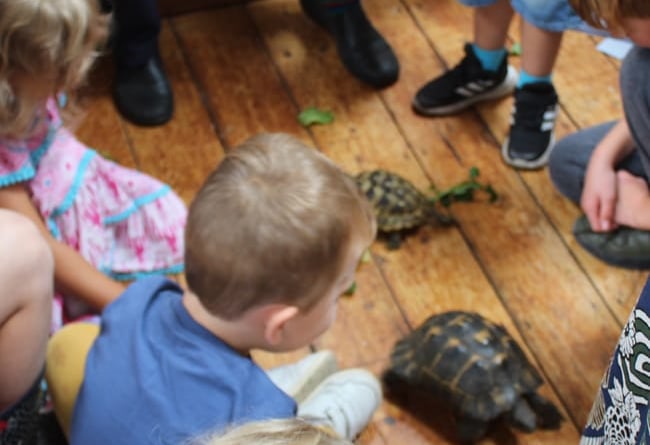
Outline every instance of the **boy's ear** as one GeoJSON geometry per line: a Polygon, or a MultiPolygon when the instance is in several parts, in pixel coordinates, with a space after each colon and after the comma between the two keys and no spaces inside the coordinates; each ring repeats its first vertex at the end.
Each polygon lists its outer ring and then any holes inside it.
{"type": "Polygon", "coordinates": [[[266,341],[271,345],[278,345],[283,339],[284,328],[287,322],[291,320],[300,312],[297,306],[275,305],[270,308],[266,320],[264,333],[266,341]]]}

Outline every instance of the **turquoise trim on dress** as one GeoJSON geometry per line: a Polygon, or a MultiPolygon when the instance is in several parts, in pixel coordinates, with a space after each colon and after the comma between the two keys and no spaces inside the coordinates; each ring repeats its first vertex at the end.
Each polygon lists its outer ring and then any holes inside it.
{"type": "Polygon", "coordinates": [[[103,223],[106,225],[117,223],[126,219],[135,212],[145,205],[154,201],[171,191],[171,188],[167,185],[165,185],[158,190],[152,193],[135,198],[129,208],[115,215],[112,215],[104,218],[103,223]]]}
{"type": "Polygon", "coordinates": [[[81,186],[83,177],[91,160],[97,155],[95,151],[89,149],[83,156],[80,162],[72,184],[61,204],[52,211],[50,218],[52,219],[66,212],[72,205],[81,186]]]}
{"type": "Polygon", "coordinates": [[[163,275],[178,274],[184,272],[184,263],[180,263],[166,268],[152,271],[147,271],[128,273],[116,273],[109,270],[103,269],[100,271],[102,272],[110,277],[119,281],[130,281],[149,276],[156,275],[163,275]]]}
{"type": "Polygon", "coordinates": [[[66,93],[61,92],[56,95],[56,100],[59,107],[60,108],[65,108],[68,102],[68,98],[66,93]]]}
{"type": "Polygon", "coordinates": [[[25,182],[33,179],[36,173],[32,165],[28,164],[23,166],[20,170],[13,172],[0,178],[0,187],[7,187],[21,182],[25,182]]]}
{"type": "MultiPolygon", "coordinates": [[[[29,181],[35,177],[38,164],[52,143],[56,135],[57,127],[50,125],[47,133],[40,145],[34,150],[29,153],[29,159],[31,164],[24,165],[18,170],[4,176],[0,178],[0,187],[7,187],[22,182],[29,181]]],[[[28,150],[22,147],[20,151],[24,150],[28,150]]]]}
{"type": "Polygon", "coordinates": [[[111,245],[107,257],[105,256],[100,265],[98,265],[98,269],[107,275],[110,275],[111,273],[113,262],[114,254],[117,244],[115,237],[113,236],[111,239],[111,245]]]}
{"type": "Polygon", "coordinates": [[[54,140],[57,131],[59,127],[57,126],[51,125],[48,127],[48,131],[45,137],[39,146],[34,150],[30,154],[30,158],[33,166],[37,167],[40,161],[47,151],[51,145],[54,140]]]}
{"type": "Polygon", "coordinates": [[[57,224],[56,223],[51,217],[47,217],[46,224],[51,234],[55,239],[60,241],[61,234],[57,224]]]}

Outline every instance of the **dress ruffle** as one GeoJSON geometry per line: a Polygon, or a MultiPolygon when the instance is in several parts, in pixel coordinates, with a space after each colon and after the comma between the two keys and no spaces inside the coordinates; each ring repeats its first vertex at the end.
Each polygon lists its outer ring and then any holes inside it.
{"type": "MultiPolygon", "coordinates": [[[[27,182],[34,202],[53,236],[76,250],[89,262],[103,272],[117,279],[134,279],[142,274],[159,273],[177,273],[183,270],[183,232],[187,213],[184,203],[163,183],[141,172],[123,167],[102,157],[77,140],[68,130],[53,123],[40,140],[26,141],[22,144],[4,145],[5,150],[0,150],[10,162],[5,162],[6,174],[0,176],[0,187],[3,179],[8,180],[27,166],[35,171],[34,176],[27,182]],[[11,171],[11,165],[18,169],[11,171]]],[[[56,116],[52,116],[52,122],[57,122],[56,116]]]]}
{"type": "Polygon", "coordinates": [[[69,192],[61,204],[52,210],[47,219],[48,225],[54,236],[77,250],[92,264],[105,273],[117,279],[133,279],[143,274],[158,273],[178,273],[183,271],[183,234],[186,218],[185,204],[165,185],[153,178],[139,172],[120,166],[88,150],[69,192]]]}
{"type": "MultiPolygon", "coordinates": [[[[49,101],[47,109],[47,119],[37,135],[25,140],[0,140],[0,187],[5,187],[22,181],[27,185],[34,203],[54,237],[76,250],[91,264],[107,275],[119,280],[129,280],[151,274],[175,274],[183,271],[184,230],[187,214],[186,206],[168,186],[141,172],[123,167],[102,157],[79,141],[62,126],[54,101],[49,101]]],[[[66,296],[65,306],[59,315],[54,314],[54,325],[87,313],[89,309],[66,296]]]]}

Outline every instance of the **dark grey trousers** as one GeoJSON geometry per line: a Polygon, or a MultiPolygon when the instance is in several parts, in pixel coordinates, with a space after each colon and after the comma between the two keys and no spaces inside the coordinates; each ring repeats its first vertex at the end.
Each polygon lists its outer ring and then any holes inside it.
{"type": "MultiPolygon", "coordinates": [[[[622,64],[620,75],[620,88],[625,116],[635,143],[635,151],[620,162],[617,168],[626,170],[638,177],[650,178],[650,49],[635,47],[630,52],[622,64]]],[[[605,135],[613,126],[615,122],[609,122],[574,133],[557,142],[549,158],[549,173],[554,184],[561,193],[578,205],[582,192],[587,165],[595,148],[605,135]]]]}

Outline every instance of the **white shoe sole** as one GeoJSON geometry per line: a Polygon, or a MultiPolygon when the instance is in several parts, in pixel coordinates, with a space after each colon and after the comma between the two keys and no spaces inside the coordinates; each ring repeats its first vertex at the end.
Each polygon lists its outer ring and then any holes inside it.
{"type": "Polygon", "coordinates": [[[445,106],[441,106],[433,108],[428,108],[423,106],[417,102],[417,98],[413,100],[413,107],[421,114],[429,116],[442,116],[457,113],[479,102],[500,98],[512,93],[514,90],[518,81],[518,71],[513,67],[508,64],[507,74],[503,82],[496,88],[486,93],[477,95],[456,103],[445,106]]]}
{"type": "Polygon", "coordinates": [[[516,158],[511,158],[508,152],[509,137],[506,137],[501,148],[502,157],[505,163],[518,169],[529,170],[534,170],[542,168],[547,165],[550,155],[555,145],[555,137],[552,133],[549,147],[542,156],[532,161],[528,161],[516,158]]]}

